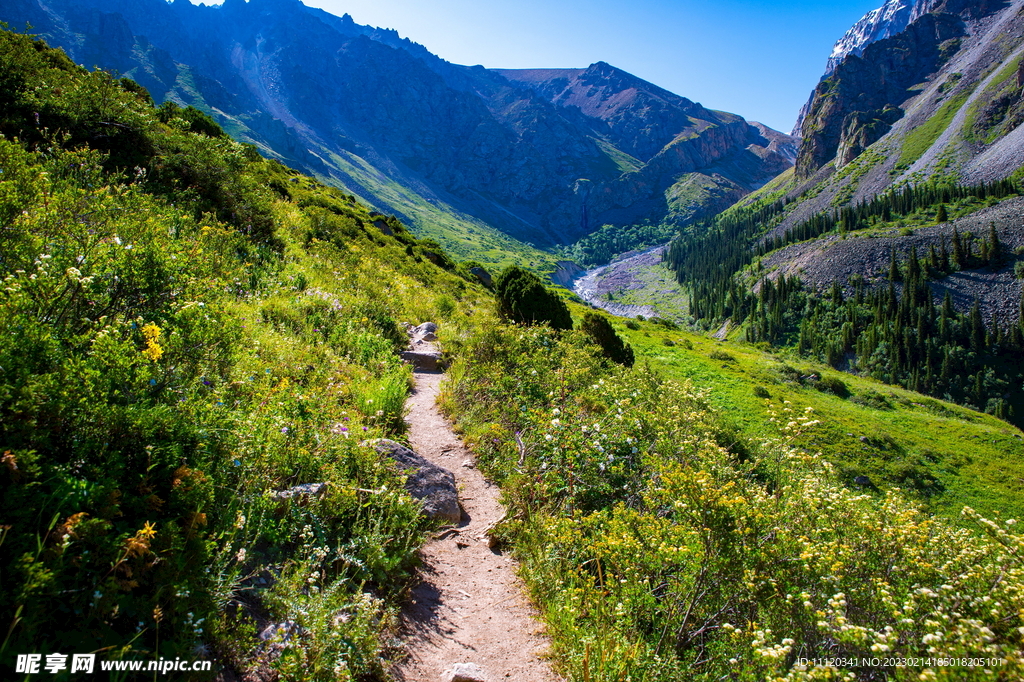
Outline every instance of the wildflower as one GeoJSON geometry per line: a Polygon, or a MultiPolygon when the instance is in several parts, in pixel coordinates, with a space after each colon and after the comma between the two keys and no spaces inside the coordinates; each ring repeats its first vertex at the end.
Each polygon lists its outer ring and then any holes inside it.
{"type": "Polygon", "coordinates": [[[157,362],[163,354],[163,349],[159,343],[159,339],[161,330],[157,325],[151,323],[143,326],[142,331],[146,341],[146,348],[142,351],[142,355],[153,362],[157,362]]]}

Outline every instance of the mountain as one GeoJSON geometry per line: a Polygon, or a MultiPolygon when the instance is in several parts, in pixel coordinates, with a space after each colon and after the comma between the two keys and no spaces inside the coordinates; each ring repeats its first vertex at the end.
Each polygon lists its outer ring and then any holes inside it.
{"type": "Polygon", "coordinates": [[[936,0],[889,0],[881,7],[869,12],[860,20],[835,44],[826,68],[826,75],[831,74],[850,54],[860,56],[867,45],[876,41],[894,36],[902,32],[911,23],[928,11],[936,4],[936,0]]]}
{"type": "Polygon", "coordinates": [[[1018,425],[1024,424],[1024,373],[1019,359],[1024,351],[1024,233],[1020,222],[1024,191],[1024,2],[974,2],[947,0],[926,5],[882,7],[848,35],[874,40],[858,47],[851,39],[850,50],[817,85],[801,128],[802,138],[796,166],[709,222],[707,229],[684,232],[664,255],[686,293],[690,322],[753,342],[786,348],[834,367],[989,412],[1018,425]],[[888,37],[877,36],[902,22],[898,11],[906,13],[907,27],[888,37]]]}
{"type": "Polygon", "coordinates": [[[256,145],[262,153],[355,193],[379,210],[394,213],[463,256],[498,261],[521,242],[546,247],[573,242],[605,224],[626,225],[644,221],[684,223],[722,209],[793,164],[797,140],[732,114],[710,110],[602,62],[583,69],[531,71],[490,70],[451,64],[392,31],[366,27],[292,0],[228,0],[221,6],[196,6],[185,0],[11,0],[0,13],[13,27],[29,22],[50,43],[65,48],[75,61],[116,71],[144,85],[156,100],[191,105],[212,115],[232,136],[256,145]]]}
{"type": "Polygon", "coordinates": [[[795,173],[799,182],[821,181],[839,171],[814,207],[818,208],[842,193],[860,201],[892,186],[939,176],[970,183],[1007,177],[1020,168],[1024,142],[1017,130],[1024,117],[1020,78],[1024,19],[1020,15],[1021,3],[948,0],[906,6],[891,2],[858,24],[841,42],[847,52],[817,86],[801,129],[802,140],[795,173]],[[904,17],[911,20],[903,31],[863,46],[858,41],[897,28],[904,17]],[[858,173],[840,172],[870,147],[876,154],[862,160],[858,173]],[[893,24],[882,21],[889,11],[893,24]]]}

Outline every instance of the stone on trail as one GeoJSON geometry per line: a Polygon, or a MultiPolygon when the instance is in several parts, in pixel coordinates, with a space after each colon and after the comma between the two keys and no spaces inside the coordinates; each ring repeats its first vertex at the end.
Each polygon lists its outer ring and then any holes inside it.
{"type": "Polygon", "coordinates": [[[378,453],[395,461],[401,469],[409,471],[406,487],[410,495],[423,503],[423,513],[430,518],[440,518],[457,524],[461,518],[461,512],[454,475],[448,470],[438,466],[406,447],[394,441],[385,439],[366,442],[373,446],[378,453]]]}
{"type": "Polygon", "coordinates": [[[401,355],[402,360],[413,365],[415,369],[429,371],[440,371],[442,368],[442,353],[434,351],[403,351],[401,355]]]}
{"type": "Polygon", "coordinates": [[[441,678],[442,682],[489,682],[489,679],[485,672],[477,665],[473,663],[461,663],[456,665],[452,668],[444,672],[441,678]]]}

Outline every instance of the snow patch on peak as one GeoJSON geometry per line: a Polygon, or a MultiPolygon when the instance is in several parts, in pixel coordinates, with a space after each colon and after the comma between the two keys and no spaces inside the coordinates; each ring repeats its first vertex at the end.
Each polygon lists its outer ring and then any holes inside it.
{"type": "Polygon", "coordinates": [[[883,6],[868,13],[859,21],[835,44],[826,69],[826,76],[830,75],[843,60],[851,54],[859,56],[869,44],[896,35],[906,29],[908,25],[937,5],[939,0],[887,0],[883,6]]]}

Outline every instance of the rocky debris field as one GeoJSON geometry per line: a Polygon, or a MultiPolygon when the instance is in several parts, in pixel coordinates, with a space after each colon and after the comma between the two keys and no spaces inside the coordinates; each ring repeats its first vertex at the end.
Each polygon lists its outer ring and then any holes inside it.
{"type": "MultiPolygon", "coordinates": [[[[977,298],[988,321],[995,315],[1002,321],[1016,319],[1022,288],[1022,281],[1014,278],[1014,264],[1019,259],[1013,252],[1024,245],[1024,197],[1010,199],[960,219],[939,225],[913,229],[912,234],[904,236],[896,229],[866,236],[850,236],[845,239],[835,235],[789,246],[765,257],[761,263],[774,279],[781,274],[799,275],[805,283],[819,290],[827,289],[835,280],[846,286],[850,276],[860,275],[874,284],[886,284],[891,252],[895,251],[900,262],[908,258],[912,248],[916,248],[919,257],[926,257],[932,244],[938,249],[944,237],[949,250],[954,227],[963,235],[970,232],[979,240],[987,236],[993,222],[997,227],[997,233],[1007,258],[1003,267],[996,271],[987,269],[957,272],[932,283],[933,292],[939,300],[949,291],[958,310],[968,311],[977,298]]],[[[980,243],[975,245],[974,253],[980,250],[980,243]]]]}
{"type": "Polygon", "coordinates": [[[647,317],[657,316],[657,312],[652,305],[638,305],[617,303],[608,299],[608,294],[617,295],[623,292],[642,289],[646,284],[636,275],[641,270],[655,267],[661,263],[663,253],[668,245],[663,245],[591,270],[582,277],[573,281],[573,291],[586,302],[616,315],[624,317],[636,317],[640,315],[647,317]]]}

